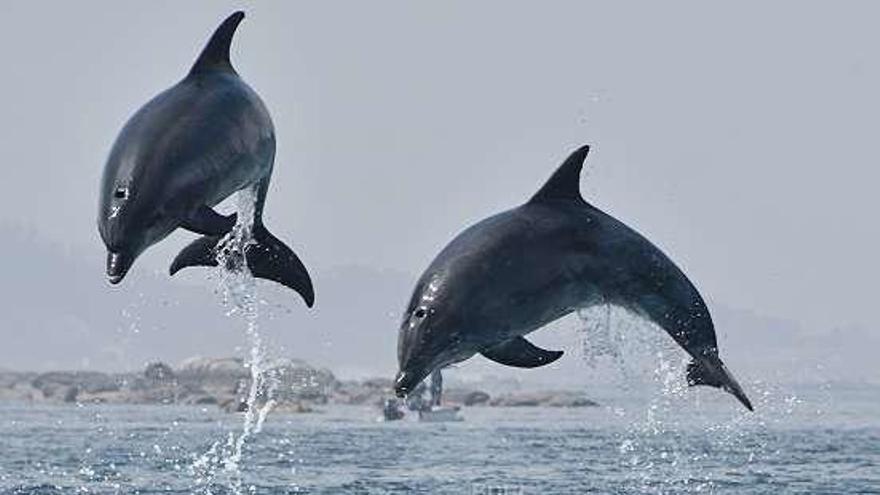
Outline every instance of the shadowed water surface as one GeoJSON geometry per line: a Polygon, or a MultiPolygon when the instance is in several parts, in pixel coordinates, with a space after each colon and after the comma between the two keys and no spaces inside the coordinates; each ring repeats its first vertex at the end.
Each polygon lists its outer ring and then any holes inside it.
{"type": "Polygon", "coordinates": [[[337,406],[312,414],[270,416],[262,431],[246,443],[240,465],[228,473],[219,468],[210,484],[196,465],[210,455],[210,447],[240,430],[242,418],[209,408],[166,406],[52,406],[9,404],[0,406],[0,494],[145,493],[231,493],[239,475],[242,493],[414,493],[437,494],[627,493],[880,493],[880,389],[875,386],[837,386],[798,389],[798,394],[759,390],[756,414],[744,413],[727,395],[707,389],[638,403],[630,395],[614,396],[612,389],[593,394],[608,406],[577,409],[537,408],[465,408],[463,423],[376,422],[378,411],[369,408],[337,406]]]}

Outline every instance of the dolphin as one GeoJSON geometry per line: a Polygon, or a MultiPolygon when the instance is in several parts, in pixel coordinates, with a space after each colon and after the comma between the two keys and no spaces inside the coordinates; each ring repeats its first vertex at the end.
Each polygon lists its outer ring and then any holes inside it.
{"type": "Polygon", "coordinates": [[[584,200],[579,191],[580,174],[590,147],[584,146],[573,152],[527,203],[485,219],[463,231],[442,250],[419,279],[400,326],[398,342],[399,371],[394,386],[397,396],[405,396],[433,371],[480,354],[493,361],[513,367],[532,368],[546,365],[559,359],[564,352],[541,349],[528,341],[524,336],[578,309],[606,303],[622,306],[663,328],[692,358],[686,369],[688,385],[709,385],[730,392],[750,411],[753,407],[738,383],[720,359],[713,323],[704,300],[683,272],[659,249],[643,236],[584,200]]]}
{"type": "Polygon", "coordinates": [[[273,167],[276,146],[274,129],[269,113],[260,98],[239,76],[230,62],[229,51],[233,36],[245,13],[239,11],[226,18],[213,34],[185,78],[149,101],[127,121],[114,143],[103,172],[97,228],[107,249],[107,274],[112,285],[120,283],[138,256],[146,249],[179,228],[203,235],[182,250],[171,264],[170,275],[188,266],[214,266],[218,264],[215,249],[218,243],[236,224],[236,214],[222,216],[212,208],[237,191],[249,189],[255,193],[254,217],[251,232],[252,240],[243,248],[247,265],[254,276],[280,283],[296,291],[310,308],[315,303],[311,279],[304,265],[292,250],[268,231],[263,223],[262,214],[273,167]]]}

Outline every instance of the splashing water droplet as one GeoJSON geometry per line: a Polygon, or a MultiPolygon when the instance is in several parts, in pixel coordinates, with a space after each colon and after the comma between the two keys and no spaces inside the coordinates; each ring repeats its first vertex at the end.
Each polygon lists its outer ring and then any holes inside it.
{"type": "Polygon", "coordinates": [[[250,347],[245,365],[250,371],[250,382],[245,400],[241,407],[243,411],[242,429],[238,434],[230,432],[225,443],[214,442],[207,451],[193,462],[190,471],[196,478],[196,483],[204,488],[203,492],[208,495],[222,472],[228,480],[228,488],[236,495],[242,494],[243,480],[240,466],[246,443],[251,436],[260,432],[267,416],[275,404],[274,397],[278,382],[272,373],[267,359],[265,346],[259,330],[258,320],[260,300],[257,293],[255,280],[247,267],[246,254],[249,245],[253,242],[252,231],[255,215],[256,189],[246,189],[237,193],[237,223],[229,233],[217,243],[216,252],[219,270],[219,286],[223,303],[229,316],[240,316],[245,320],[246,334],[250,347]]]}
{"type": "Polygon", "coordinates": [[[719,459],[760,476],[755,468],[780,453],[768,451],[766,436],[768,423],[781,422],[794,415],[804,402],[797,397],[767,383],[753,382],[748,385],[757,396],[755,413],[744,411],[723,392],[705,387],[688,388],[685,378],[686,363],[691,359],[661,328],[624,309],[603,304],[578,312],[582,325],[581,335],[584,360],[598,380],[611,383],[623,392],[635,390],[638,396],[651,397],[646,405],[642,402],[615,404],[610,411],[625,421],[619,435],[620,465],[636,474],[636,486],[628,487],[637,493],[681,493],[714,492],[718,485],[702,467],[719,459]],[[697,449],[687,446],[697,444],[697,449]]]}

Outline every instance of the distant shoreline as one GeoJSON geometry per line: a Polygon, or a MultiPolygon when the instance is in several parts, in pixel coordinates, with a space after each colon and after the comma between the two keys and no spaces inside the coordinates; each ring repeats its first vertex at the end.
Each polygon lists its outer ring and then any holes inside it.
{"type": "MultiPolygon", "coordinates": [[[[250,373],[240,358],[193,358],[183,362],[176,368],[161,362],[152,362],[141,372],[61,371],[39,372],[24,372],[0,370],[0,402],[17,402],[55,404],[88,403],[161,405],[166,404],[214,406],[229,412],[242,411],[246,406],[244,401],[250,382],[250,373]]],[[[288,412],[313,412],[325,405],[339,404],[381,407],[385,400],[393,397],[391,379],[373,378],[361,380],[340,380],[329,370],[315,367],[301,360],[284,360],[276,363],[268,372],[274,387],[270,397],[276,402],[276,409],[288,412]]],[[[520,391],[502,393],[465,386],[449,386],[444,393],[444,403],[452,405],[502,407],[589,407],[599,405],[578,391],[564,390],[520,391]]],[[[261,390],[257,402],[265,401],[269,396],[266,390],[261,390]]]]}

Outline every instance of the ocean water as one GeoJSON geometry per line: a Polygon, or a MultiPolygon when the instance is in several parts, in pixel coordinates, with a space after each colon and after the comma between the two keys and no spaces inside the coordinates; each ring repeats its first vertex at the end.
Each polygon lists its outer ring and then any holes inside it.
{"type": "Polygon", "coordinates": [[[332,406],[315,413],[269,415],[259,431],[252,430],[237,459],[229,462],[242,429],[242,415],[223,413],[212,407],[0,404],[0,494],[113,494],[146,493],[472,494],[685,493],[763,494],[768,493],[880,493],[880,390],[877,386],[833,385],[785,388],[749,384],[757,412],[748,413],[725,394],[707,389],[672,393],[596,390],[590,395],[604,404],[590,409],[464,407],[461,423],[378,422],[379,411],[368,407],[332,406]]]}

